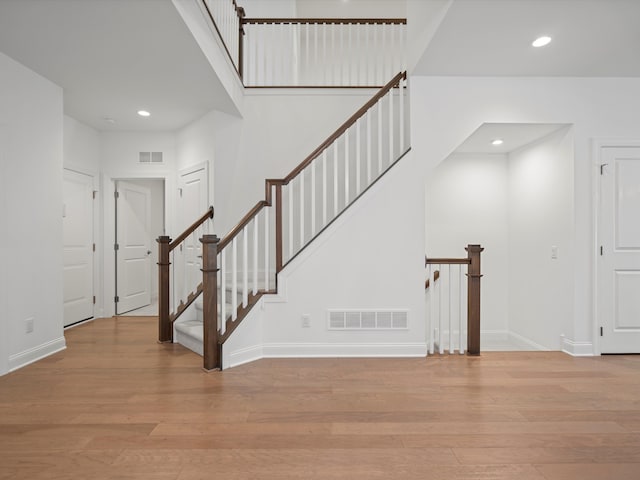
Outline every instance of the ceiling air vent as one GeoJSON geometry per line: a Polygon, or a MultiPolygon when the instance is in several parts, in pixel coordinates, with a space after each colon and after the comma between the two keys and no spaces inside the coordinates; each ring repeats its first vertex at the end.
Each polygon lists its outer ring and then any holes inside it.
{"type": "Polygon", "coordinates": [[[139,163],[144,164],[163,164],[163,152],[139,152],[139,163]]]}
{"type": "Polygon", "coordinates": [[[408,310],[330,310],[328,313],[328,330],[408,330],[408,310]]]}

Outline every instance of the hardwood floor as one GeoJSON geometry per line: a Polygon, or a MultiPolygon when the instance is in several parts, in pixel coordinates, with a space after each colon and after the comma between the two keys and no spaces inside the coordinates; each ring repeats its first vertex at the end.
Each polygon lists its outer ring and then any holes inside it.
{"type": "Polygon", "coordinates": [[[201,358],[178,345],[157,345],[155,319],[147,317],[121,317],[100,320],[66,331],[68,350],[0,378],[0,479],[158,479],[162,480],[229,479],[547,479],[640,479],[640,355],[576,359],[558,352],[484,353],[481,357],[437,356],[421,359],[268,359],[221,372],[204,373],[201,358]]]}

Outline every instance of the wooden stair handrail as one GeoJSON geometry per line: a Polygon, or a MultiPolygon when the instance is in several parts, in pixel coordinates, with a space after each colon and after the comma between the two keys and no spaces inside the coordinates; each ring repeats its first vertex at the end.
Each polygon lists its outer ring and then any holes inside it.
{"type": "Polygon", "coordinates": [[[171,251],[177,247],[181,243],[208,219],[212,219],[214,216],[214,207],[210,206],[206,213],[204,214],[175,239],[170,242],[169,247],[169,251],[171,251]]]}
{"type": "Polygon", "coordinates": [[[157,239],[158,245],[158,339],[159,343],[168,343],[173,341],[173,323],[199,295],[202,291],[202,287],[200,284],[196,291],[191,293],[187,299],[187,303],[182,302],[173,314],[169,311],[170,305],[170,253],[174,249],[206,221],[214,217],[214,207],[210,206],[206,213],[204,214],[173,241],[167,236],[161,236],[157,239]]]}
{"type": "Polygon", "coordinates": [[[399,73],[376,93],[370,100],[347,120],[331,135],[304,160],[283,179],[285,186],[292,180],[317,157],[327,148],[332,144],[349,128],[385,95],[403,79],[406,79],[406,71],[399,73]]]}
{"type": "Polygon", "coordinates": [[[430,264],[470,264],[470,259],[466,258],[425,258],[425,265],[430,264]]]}
{"type": "Polygon", "coordinates": [[[332,144],[353,125],[374,105],[403,79],[406,79],[406,71],[399,73],[383,87],[353,115],[346,121],[318,147],[297,166],[283,179],[269,179],[265,180],[265,200],[259,201],[218,244],[219,251],[225,248],[242,230],[247,225],[257,216],[264,207],[273,205],[272,192],[272,186],[278,186],[287,185],[303,171],[315,159],[327,148],[332,144]]]}

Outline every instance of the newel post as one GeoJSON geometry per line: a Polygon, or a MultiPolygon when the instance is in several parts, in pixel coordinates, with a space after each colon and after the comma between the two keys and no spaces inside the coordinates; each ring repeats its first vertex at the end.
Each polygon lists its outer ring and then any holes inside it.
{"type": "Polygon", "coordinates": [[[173,342],[173,329],[169,317],[169,275],[170,259],[170,246],[171,238],[167,236],[160,236],[157,240],[159,249],[158,260],[159,281],[158,284],[158,341],[162,343],[173,342]]]}
{"type": "Polygon", "coordinates": [[[215,235],[204,235],[200,240],[203,246],[202,250],[203,258],[202,268],[203,276],[203,297],[204,363],[203,368],[208,371],[221,368],[221,347],[218,336],[217,287],[217,258],[219,238],[215,235]]]}
{"type": "Polygon", "coordinates": [[[467,279],[468,285],[468,293],[467,338],[468,342],[467,347],[467,353],[470,355],[480,355],[480,299],[481,269],[481,253],[484,249],[479,245],[468,245],[466,249],[470,263],[468,269],[467,279]]]}

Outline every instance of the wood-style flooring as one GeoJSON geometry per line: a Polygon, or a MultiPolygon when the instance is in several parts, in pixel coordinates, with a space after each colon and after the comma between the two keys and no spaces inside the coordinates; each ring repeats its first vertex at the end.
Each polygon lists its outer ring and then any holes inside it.
{"type": "Polygon", "coordinates": [[[421,359],[277,359],[263,360],[221,372],[206,373],[201,370],[201,358],[178,345],[157,345],[155,318],[121,317],[94,321],[66,332],[68,350],[0,378],[0,479],[136,479],[183,480],[208,479],[466,479],[553,480],[640,479],[640,356],[576,358],[557,352],[483,353],[481,357],[437,356],[421,359]]]}

